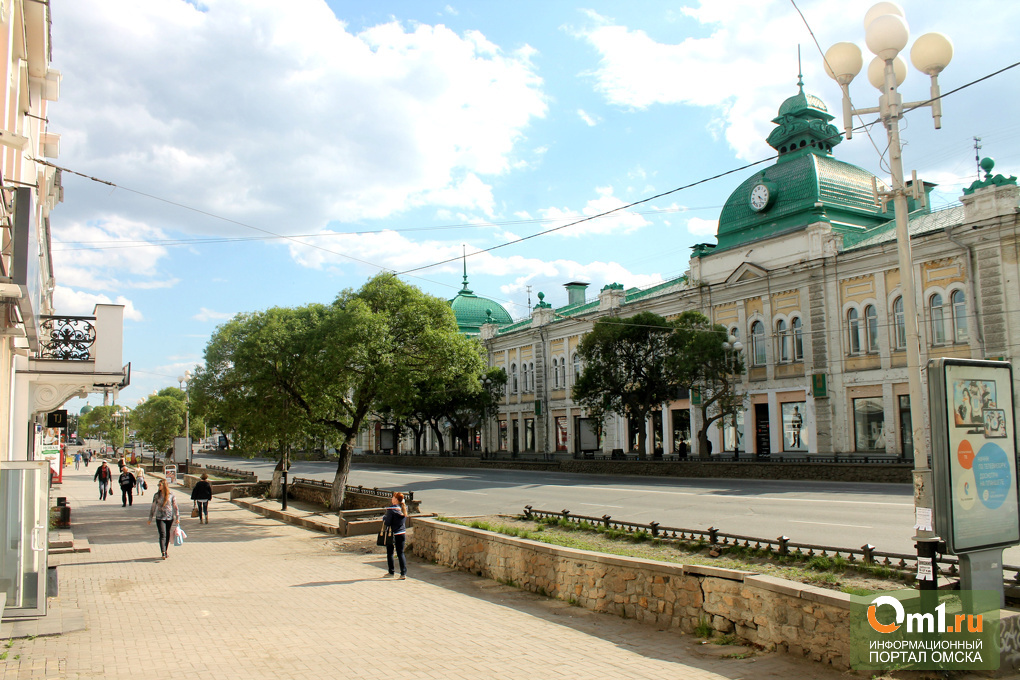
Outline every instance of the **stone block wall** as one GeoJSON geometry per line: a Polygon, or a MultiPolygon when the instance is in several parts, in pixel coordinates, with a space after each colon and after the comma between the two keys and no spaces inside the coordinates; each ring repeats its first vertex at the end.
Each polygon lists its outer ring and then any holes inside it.
{"type": "Polygon", "coordinates": [[[706,566],[666,563],[565,548],[421,518],[416,521],[410,549],[420,557],[535,592],[562,599],[594,611],[610,613],[660,627],[691,633],[703,619],[719,632],[735,634],[739,639],[770,649],[778,649],[845,669],[849,668],[849,595],[754,573],[706,566]]]}
{"type": "MultiPolygon", "coordinates": [[[[288,484],[288,497],[294,499],[328,507],[331,495],[331,488],[314,485],[297,483],[299,484],[288,484]]],[[[390,498],[368,493],[364,493],[348,490],[344,496],[343,510],[350,510],[380,508],[388,507],[390,503],[390,498]]],[[[415,514],[419,512],[421,502],[417,500],[407,503],[409,512],[415,514]]]]}

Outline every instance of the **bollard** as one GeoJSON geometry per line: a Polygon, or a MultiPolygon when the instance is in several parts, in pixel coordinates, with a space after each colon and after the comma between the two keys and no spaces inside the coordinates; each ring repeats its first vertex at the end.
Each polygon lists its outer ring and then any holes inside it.
{"type": "Polygon", "coordinates": [[[779,545],[779,555],[789,555],[789,549],[788,544],[790,539],[786,536],[781,536],[777,538],[779,545]]]}

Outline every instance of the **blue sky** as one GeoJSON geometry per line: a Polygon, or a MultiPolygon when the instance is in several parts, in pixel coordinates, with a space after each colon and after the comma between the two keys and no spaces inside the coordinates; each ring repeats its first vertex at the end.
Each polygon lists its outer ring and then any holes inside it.
{"type": "MultiPolygon", "coordinates": [[[[88,313],[97,300],[126,304],[125,359],[133,363],[133,384],[120,398],[128,407],[197,363],[214,327],[237,312],[330,300],[345,287],[357,287],[381,268],[402,271],[490,247],[654,195],[771,155],[764,141],[781,101],[796,92],[797,44],[802,45],[805,86],[839,114],[839,90],[822,72],[820,55],[792,3],[775,0],[714,0],[703,2],[411,2],[315,0],[53,0],[53,66],[63,72],[60,101],[50,105],[50,131],[62,134],[58,165],[118,184],[116,189],[65,173],[64,202],[52,213],[57,313],[88,313]]],[[[607,217],[467,259],[472,289],[501,302],[515,318],[527,315],[527,285],[556,305],[565,303],[564,282],[588,280],[592,296],[607,282],[641,287],[685,272],[691,244],[714,240],[714,221],[728,195],[750,170],[607,217]]],[[[942,131],[935,132],[927,111],[912,113],[903,130],[905,165],[941,187],[936,204],[948,205],[975,176],[973,135],[1008,175],[1020,170],[1020,124],[1002,112],[1017,110],[1020,68],[945,99],[942,131]]],[[[1020,3],[903,2],[913,37],[937,29],[952,37],[957,55],[940,80],[944,92],[1018,60],[1012,30],[1020,19],[1020,3]]],[[[798,2],[823,48],[843,39],[863,44],[862,19],[871,2],[798,2]]],[[[421,270],[406,280],[447,299],[460,287],[460,263],[421,270]]],[[[836,155],[885,177],[877,151],[865,135],[836,147],[836,155]]],[[[901,90],[907,99],[927,99],[927,77],[912,69],[901,90]]],[[[860,106],[875,106],[878,95],[862,76],[850,89],[860,106]]],[[[875,128],[877,148],[884,149],[884,132],[875,128]]]]}

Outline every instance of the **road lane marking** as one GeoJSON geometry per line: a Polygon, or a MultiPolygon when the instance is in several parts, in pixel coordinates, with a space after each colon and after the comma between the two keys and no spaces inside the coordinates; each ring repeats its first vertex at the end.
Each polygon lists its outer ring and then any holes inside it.
{"type": "Polygon", "coordinates": [[[456,491],[462,493],[477,495],[487,495],[486,493],[482,492],[467,491],[463,490],[457,490],[455,489],[451,491],[456,491]]]}
{"type": "Polygon", "coordinates": [[[579,505],[596,507],[619,508],[623,508],[624,506],[613,505],[603,504],[581,503],[576,503],[579,505]]]}
{"type": "Polygon", "coordinates": [[[809,524],[813,525],[834,526],[840,527],[861,528],[874,528],[871,526],[863,525],[847,524],[843,524],[822,522],[818,522],[794,520],[789,520],[790,522],[795,523],[809,524]]]}
{"type": "Polygon", "coordinates": [[[563,488],[576,489],[587,489],[605,492],[627,492],[645,494],[660,494],[748,500],[772,501],[781,502],[799,502],[845,504],[880,505],[890,506],[913,507],[913,503],[900,503],[869,501],[857,501],[824,499],[778,498],[768,496],[719,494],[708,492],[703,493],[671,491],[624,489],[609,487],[579,486],[570,486],[563,488]]]}

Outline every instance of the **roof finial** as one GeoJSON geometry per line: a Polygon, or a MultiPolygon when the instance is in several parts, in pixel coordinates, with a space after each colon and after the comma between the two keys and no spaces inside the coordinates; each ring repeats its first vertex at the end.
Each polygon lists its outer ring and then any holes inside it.
{"type": "Polygon", "coordinates": [[[466,244],[462,244],[463,254],[462,253],[463,263],[463,280],[462,289],[461,293],[470,294],[474,293],[468,288],[468,280],[466,268],[466,244]]]}
{"type": "Polygon", "coordinates": [[[802,94],[804,85],[803,80],[800,45],[798,43],[798,86],[802,94]]]}

